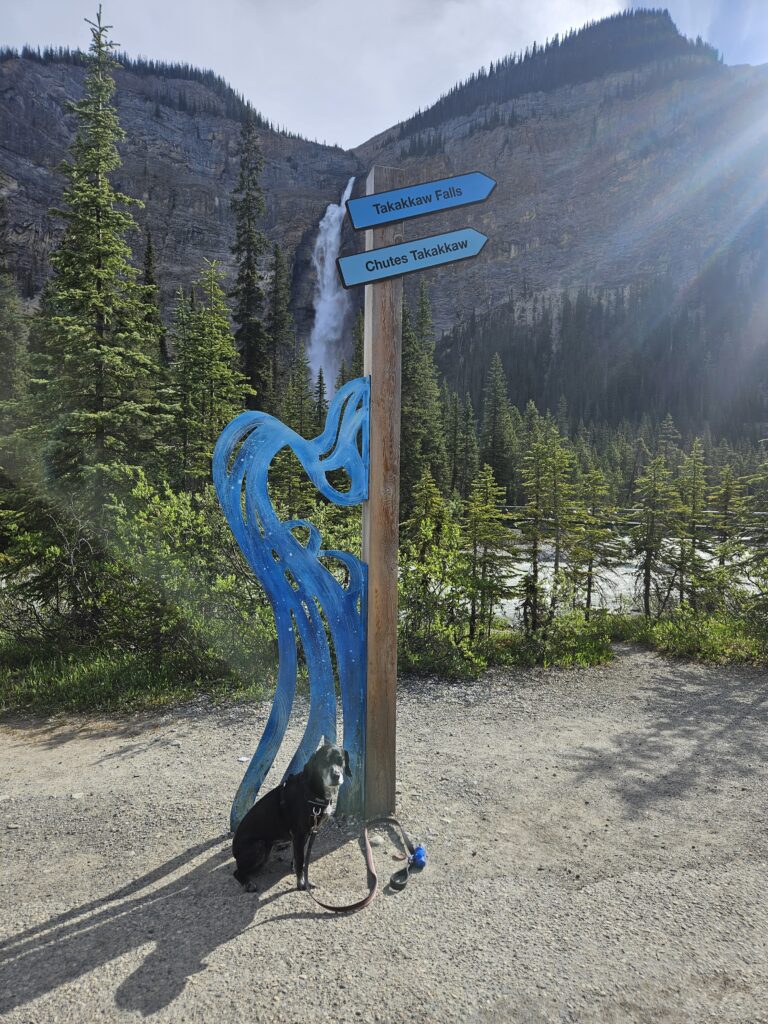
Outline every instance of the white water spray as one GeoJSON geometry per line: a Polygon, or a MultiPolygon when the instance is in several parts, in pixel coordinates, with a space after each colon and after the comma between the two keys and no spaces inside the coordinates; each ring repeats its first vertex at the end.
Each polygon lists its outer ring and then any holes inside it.
{"type": "Polygon", "coordinates": [[[328,397],[335,391],[335,383],[341,360],[341,346],[344,323],[350,308],[349,297],[340,283],[336,263],[341,243],[342,224],[346,211],[346,201],[350,198],[355,178],[351,177],[339,204],[329,204],[321,221],[313,252],[313,261],[317,277],[314,302],[315,320],[309,340],[307,353],[314,380],[322,366],[328,397]]]}

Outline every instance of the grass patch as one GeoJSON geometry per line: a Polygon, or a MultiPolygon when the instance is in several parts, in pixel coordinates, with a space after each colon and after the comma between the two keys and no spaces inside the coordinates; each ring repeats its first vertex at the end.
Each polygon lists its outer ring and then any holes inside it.
{"type": "Polygon", "coordinates": [[[9,645],[0,649],[0,714],[15,711],[86,711],[123,712],[168,706],[204,693],[216,697],[264,697],[267,688],[261,680],[250,682],[233,673],[196,678],[189,673],[188,666],[167,663],[153,664],[142,654],[104,650],[86,650],[64,654],[48,654],[19,645],[9,645]]]}
{"type": "Polygon", "coordinates": [[[641,643],[651,648],[676,657],[712,664],[764,663],[768,658],[768,625],[733,616],[721,614],[696,614],[688,607],[683,607],[658,620],[637,616],[613,614],[609,616],[611,637],[615,640],[641,643]]]}

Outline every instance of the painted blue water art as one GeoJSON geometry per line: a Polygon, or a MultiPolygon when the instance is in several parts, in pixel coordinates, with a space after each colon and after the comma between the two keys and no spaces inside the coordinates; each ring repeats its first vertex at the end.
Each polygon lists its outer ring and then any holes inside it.
{"type": "Polygon", "coordinates": [[[335,395],[329,407],[324,431],[315,439],[305,439],[276,418],[261,411],[245,411],[224,427],[213,453],[213,479],[219,501],[238,544],[271,602],[277,631],[279,664],[276,692],[268,721],[235,797],[229,821],[233,831],[252,806],[283,740],[295,697],[300,643],[306,663],[310,690],[310,709],[306,728],[285,775],[301,770],[323,735],[335,743],[337,732],[337,685],[341,697],[344,746],[349,753],[352,776],[340,789],[339,812],[362,815],[364,788],[367,566],[349,552],[323,549],[319,530],[307,520],[281,521],[268,495],[268,473],[275,456],[285,448],[293,452],[315,487],[326,498],[339,506],[354,506],[368,499],[370,382],[368,377],[347,382],[335,395]],[[343,476],[346,489],[340,490],[334,482],[343,476]],[[335,576],[326,562],[344,570],[335,576]]]}

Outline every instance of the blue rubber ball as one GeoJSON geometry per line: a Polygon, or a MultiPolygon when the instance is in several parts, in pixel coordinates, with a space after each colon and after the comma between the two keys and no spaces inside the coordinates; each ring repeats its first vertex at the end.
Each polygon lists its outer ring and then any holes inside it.
{"type": "Polygon", "coordinates": [[[411,858],[413,866],[419,868],[425,868],[427,857],[425,848],[420,845],[415,848],[411,858]]]}

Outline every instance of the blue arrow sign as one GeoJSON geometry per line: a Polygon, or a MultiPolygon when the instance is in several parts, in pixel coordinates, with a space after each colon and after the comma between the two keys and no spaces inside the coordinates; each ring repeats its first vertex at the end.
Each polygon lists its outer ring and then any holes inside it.
{"type": "Polygon", "coordinates": [[[422,183],[348,200],[346,205],[354,228],[359,229],[411,218],[484,201],[488,197],[496,184],[495,180],[480,172],[473,172],[451,177],[422,183]]]}
{"type": "Polygon", "coordinates": [[[487,240],[486,236],[472,228],[465,228],[459,230],[422,238],[394,245],[371,250],[337,259],[337,264],[342,281],[345,288],[389,278],[432,267],[473,257],[479,253],[487,240]]]}

